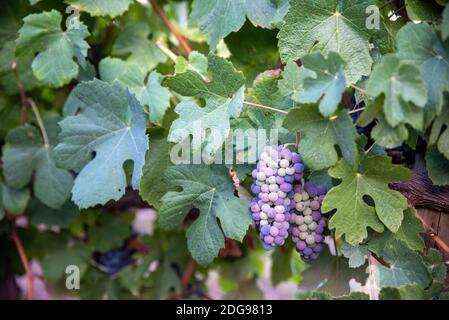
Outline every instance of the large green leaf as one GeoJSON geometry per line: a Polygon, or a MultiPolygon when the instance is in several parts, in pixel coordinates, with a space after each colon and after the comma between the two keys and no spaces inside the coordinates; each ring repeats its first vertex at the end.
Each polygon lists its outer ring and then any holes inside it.
{"type": "Polygon", "coordinates": [[[126,57],[127,61],[135,63],[145,72],[150,71],[156,67],[160,63],[167,61],[167,56],[151,41],[149,39],[151,32],[149,27],[147,24],[140,22],[134,22],[125,26],[125,27],[117,38],[113,46],[112,51],[113,54],[121,57],[126,57]]]}
{"type": "Polygon", "coordinates": [[[368,275],[365,267],[351,268],[348,265],[347,259],[341,256],[334,256],[329,253],[329,250],[325,250],[320,254],[320,258],[310,264],[312,266],[302,273],[303,279],[300,284],[299,288],[303,293],[305,290],[310,291],[325,292],[336,297],[349,294],[350,292],[350,281],[353,279],[360,283],[364,283],[368,275]]]}
{"type": "Polygon", "coordinates": [[[344,257],[348,258],[348,263],[350,268],[357,268],[365,264],[366,259],[369,257],[369,253],[368,246],[364,245],[353,246],[350,244],[346,242],[345,241],[341,249],[342,253],[344,257]]]}
{"type": "Polygon", "coordinates": [[[357,155],[357,149],[355,141],[357,134],[350,118],[345,110],[340,111],[336,119],[329,119],[322,116],[315,105],[304,105],[300,108],[294,109],[287,115],[283,126],[292,131],[299,131],[301,134],[301,140],[299,146],[299,150],[306,165],[312,170],[319,170],[331,167],[336,163],[339,157],[335,146],[338,145],[345,159],[350,163],[354,163],[357,155]]]}
{"type": "Polygon", "coordinates": [[[179,234],[175,234],[169,238],[168,243],[162,248],[160,248],[160,255],[157,257],[160,263],[156,271],[151,274],[151,279],[154,286],[155,299],[163,299],[167,297],[173,289],[177,292],[181,289],[181,278],[176,269],[184,270],[189,258],[189,254],[185,237],[179,234]]]}
{"type": "Polygon", "coordinates": [[[200,166],[186,165],[171,167],[164,178],[174,186],[183,188],[181,191],[171,191],[164,195],[160,209],[160,226],[165,229],[172,229],[181,223],[192,208],[197,208],[200,212],[198,217],[187,230],[188,247],[194,259],[203,265],[209,264],[218,254],[219,249],[224,246],[224,236],[241,242],[251,222],[251,218],[247,210],[247,202],[234,196],[234,187],[227,168],[223,166],[200,166]]]}
{"type": "Polygon", "coordinates": [[[313,72],[303,67],[299,67],[295,61],[289,61],[284,68],[282,75],[283,79],[278,82],[279,89],[281,94],[287,96],[291,95],[292,101],[299,102],[300,97],[304,90],[304,79],[308,77],[313,75],[313,72]]]}
{"type": "Polygon", "coordinates": [[[15,41],[12,39],[4,43],[0,51],[0,82],[4,88],[5,92],[8,94],[13,94],[18,93],[14,73],[11,67],[14,62],[16,65],[16,71],[22,83],[25,90],[28,91],[41,84],[36,78],[31,67],[34,56],[30,55],[15,57],[16,46],[15,41]]]}
{"type": "Polygon", "coordinates": [[[109,16],[113,18],[122,14],[126,11],[133,0],[66,0],[65,2],[78,8],[83,11],[87,12],[93,16],[109,16]]]}
{"type": "Polygon", "coordinates": [[[282,13],[280,12],[285,10],[286,1],[258,0],[193,0],[191,18],[199,27],[200,31],[206,35],[211,49],[215,49],[219,41],[231,33],[239,30],[244,25],[246,16],[256,26],[260,26],[266,28],[271,28],[272,23],[276,23],[282,13]]]}
{"type": "Polygon", "coordinates": [[[171,145],[167,140],[167,133],[163,129],[150,131],[149,144],[149,152],[146,153],[145,164],[143,167],[142,176],[140,187],[140,194],[143,199],[156,208],[159,209],[161,205],[161,199],[170,187],[170,183],[168,184],[163,180],[161,179],[166,171],[172,164],[170,157],[171,145]]]}
{"type": "Polygon", "coordinates": [[[339,160],[336,165],[329,170],[329,174],[334,178],[342,180],[340,184],[329,191],[322,205],[323,212],[336,211],[330,220],[329,227],[336,230],[336,237],[344,235],[347,242],[353,245],[358,245],[368,236],[367,227],[381,233],[384,229],[384,225],[394,233],[398,230],[403,219],[403,212],[407,207],[407,201],[401,193],[389,189],[388,184],[392,181],[399,181],[413,178],[411,171],[401,166],[391,164],[391,158],[379,156],[367,157],[363,157],[357,166],[351,166],[344,160],[339,160]],[[367,202],[367,196],[371,201],[367,202]]]}
{"type": "Polygon", "coordinates": [[[105,252],[118,248],[122,246],[126,238],[130,237],[131,231],[129,225],[125,219],[115,217],[111,216],[102,216],[99,225],[94,226],[89,229],[88,234],[88,244],[90,248],[94,251],[105,252]]]}
{"type": "Polygon", "coordinates": [[[425,83],[421,78],[419,69],[411,64],[400,63],[400,59],[393,55],[386,55],[374,69],[372,74],[368,82],[367,93],[374,97],[380,96],[381,94],[385,94],[384,106],[384,110],[387,121],[393,128],[402,123],[408,123],[417,129],[423,129],[423,114],[422,109],[425,105],[427,101],[427,91],[425,83]]]}
{"type": "Polygon", "coordinates": [[[403,242],[399,240],[394,240],[385,244],[380,253],[381,257],[388,263],[390,264],[390,267],[379,266],[377,270],[377,283],[379,287],[398,287],[410,284],[417,284],[424,288],[426,288],[430,283],[431,279],[428,271],[420,255],[411,249],[403,242]]]}
{"type": "Polygon", "coordinates": [[[28,125],[14,129],[6,136],[6,144],[3,150],[3,159],[4,176],[6,181],[11,187],[19,189],[25,187],[29,182],[33,180],[33,187],[34,193],[38,199],[48,206],[57,209],[61,207],[66,201],[70,194],[73,184],[73,177],[68,171],[58,168],[55,163],[54,154],[54,147],[56,140],[51,136],[55,137],[59,130],[56,125],[60,118],[53,116],[46,119],[44,124],[49,136],[50,140],[48,145],[43,143],[40,133],[35,127],[28,125]],[[34,172],[35,174],[34,179],[32,179],[34,172]]]}
{"type": "Polygon", "coordinates": [[[206,99],[206,107],[199,107],[193,100],[185,100],[177,105],[175,111],[179,114],[179,118],[173,122],[168,138],[170,142],[178,143],[182,142],[191,135],[196,139],[200,139],[200,143],[195,143],[192,141],[193,152],[199,152],[204,142],[204,156],[208,157],[207,161],[214,159],[216,153],[228,136],[230,131],[230,119],[238,117],[241,111],[244,97],[244,87],[242,87],[244,80],[242,73],[235,70],[231,63],[222,58],[217,57],[213,54],[209,54],[208,59],[208,70],[207,77],[195,71],[189,70],[168,78],[164,83],[171,89],[182,95],[206,99]],[[197,135],[207,129],[212,130],[211,134],[203,139],[197,135]]]}
{"type": "Polygon", "coordinates": [[[83,66],[89,45],[84,39],[89,35],[87,28],[81,21],[78,28],[68,29],[64,32],[61,28],[62,16],[57,10],[36,14],[31,14],[24,18],[24,24],[19,31],[19,36],[16,42],[16,52],[18,56],[25,56],[39,52],[32,62],[32,68],[34,75],[46,85],[54,87],[59,87],[68,83],[78,76],[79,64],[83,66]],[[77,62],[72,59],[75,57],[77,62]]]}
{"type": "Polygon", "coordinates": [[[412,20],[417,21],[424,21],[435,22],[440,19],[441,11],[441,7],[436,1],[414,0],[405,0],[405,9],[406,7],[408,17],[412,20]]]}
{"type": "Polygon", "coordinates": [[[443,104],[443,96],[444,92],[449,92],[449,51],[447,42],[443,43],[439,40],[436,32],[432,26],[426,23],[418,24],[409,23],[400,30],[397,35],[397,55],[402,61],[413,64],[420,68],[422,77],[426,84],[429,98],[425,109],[425,126],[429,125],[433,118],[441,112],[443,104]]]}
{"type": "Polygon", "coordinates": [[[413,209],[408,209],[404,211],[404,218],[398,230],[394,233],[386,229],[382,234],[376,235],[370,240],[369,245],[369,250],[380,256],[382,250],[386,245],[388,243],[395,240],[400,240],[405,243],[406,243],[409,248],[418,252],[422,252],[424,248],[424,243],[421,235],[424,231],[422,224],[416,217],[416,211],[413,209]]]}
{"type": "Polygon", "coordinates": [[[244,78],[242,73],[236,70],[232,64],[224,59],[209,53],[208,58],[207,73],[203,74],[199,71],[190,70],[190,69],[167,78],[164,82],[164,85],[184,96],[202,98],[207,100],[208,104],[214,104],[216,105],[228,100],[241,88],[244,83],[244,78]]]}
{"type": "Polygon", "coordinates": [[[434,184],[441,185],[449,185],[449,160],[442,154],[438,151],[437,147],[433,145],[434,146],[429,146],[426,152],[426,165],[428,172],[429,176],[434,184]]]}
{"type": "Polygon", "coordinates": [[[66,270],[67,266],[72,265],[76,266],[80,269],[81,277],[88,267],[89,257],[91,252],[85,244],[81,242],[78,242],[72,246],[68,246],[64,244],[60,244],[58,249],[52,250],[45,255],[41,262],[42,263],[43,275],[46,279],[54,281],[62,279],[66,274],[66,270]]]}
{"type": "Polygon", "coordinates": [[[33,198],[30,203],[27,209],[27,216],[29,220],[33,225],[37,226],[40,224],[44,224],[50,226],[56,226],[67,227],[72,223],[79,212],[76,206],[71,201],[67,201],[60,209],[54,209],[49,207],[45,205],[37,199],[33,198]]]}
{"type": "Polygon", "coordinates": [[[393,287],[385,287],[381,289],[379,297],[380,300],[414,300],[412,301],[421,300],[429,300],[438,295],[444,290],[444,285],[440,283],[433,284],[426,290],[417,284],[413,284],[403,285],[395,288],[393,287]]]}
{"type": "Polygon", "coordinates": [[[331,51],[339,53],[346,63],[345,75],[349,83],[355,83],[363,76],[369,75],[373,61],[370,55],[370,40],[372,33],[366,26],[367,17],[365,11],[368,6],[375,5],[374,1],[368,0],[297,0],[290,2],[290,8],[285,17],[285,22],[282,26],[278,35],[281,58],[285,62],[301,58],[312,50],[316,50],[326,54],[331,51]]]}
{"type": "Polygon", "coordinates": [[[160,124],[166,111],[170,104],[170,93],[168,89],[160,85],[164,77],[156,71],[151,72],[148,76],[147,81],[145,85],[145,73],[141,71],[137,64],[126,62],[116,58],[107,57],[100,62],[99,69],[101,79],[112,84],[118,84],[125,88],[128,88],[130,92],[134,94],[141,104],[143,106],[148,106],[149,108],[151,122],[160,124]]]}
{"type": "Polygon", "coordinates": [[[85,82],[76,87],[76,97],[82,101],[84,106],[76,116],[66,117],[60,124],[62,130],[59,136],[60,142],[55,150],[59,164],[67,168],[80,171],[75,180],[72,199],[81,208],[85,208],[99,204],[103,204],[112,199],[117,200],[124,194],[126,186],[126,177],[123,167],[124,161],[133,160],[132,186],[136,189],[139,185],[146,151],[148,147],[148,138],[146,134],[146,117],[139,102],[130,94],[120,87],[97,80],[89,81],[85,82]],[[96,156],[91,159],[94,151],[96,156]]]}
{"type": "Polygon", "coordinates": [[[30,192],[26,189],[20,190],[16,190],[11,188],[5,184],[0,177],[0,221],[6,212],[7,212],[13,215],[19,215],[24,212],[30,198],[30,192]]]}
{"type": "Polygon", "coordinates": [[[409,132],[406,125],[402,123],[393,128],[388,122],[387,122],[383,113],[384,100],[384,96],[380,96],[367,106],[365,110],[362,112],[357,121],[357,125],[361,127],[366,127],[376,120],[376,123],[372,129],[371,136],[375,141],[377,145],[386,148],[394,148],[402,145],[409,138],[409,132]]]}
{"type": "Polygon", "coordinates": [[[306,103],[318,102],[321,99],[319,107],[320,112],[325,116],[330,116],[337,108],[342,98],[342,95],[346,87],[346,83],[343,71],[345,63],[337,53],[333,52],[329,52],[327,59],[320,53],[315,53],[307,55],[302,58],[302,62],[305,68],[312,71],[315,75],[311,76],[307,76],[304,80],[303,85],[303,92],[299,97],[299,102],[306,103]]]}

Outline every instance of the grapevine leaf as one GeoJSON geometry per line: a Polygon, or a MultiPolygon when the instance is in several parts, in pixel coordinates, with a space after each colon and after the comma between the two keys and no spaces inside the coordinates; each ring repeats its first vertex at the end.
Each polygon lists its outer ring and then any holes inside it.
{"type": "Polygon", "coordinates": [[[381,289],[379,297],[380,300],[428,300],[435,296],[438,296],[444,289],[444,285],[439,283],[434,283],[426,290],[417,284],[413,284],[403,285],[395,288],[391,287],[385,287],[381,289]]]}
{"type": "Polygon", "coordinates": [[[149,149],[151,152],[146,152],[145,164],[142,171],[142,177],[140,187],[140,194],[142,198],[157,209],[159,209],[161,205],[160,200],[170,187],[161,178],[166,171],[171,166],[170,151],[171,151],[170,144],[167,140],[167,134],[164,129],[150,132],[149,143],[149,149]]]}
{"type": "Polygon", "coordinates": [[[82,11],[88,12],[92,16],[108,16],[113,18],[122,14],[126,11],[133,0],[67,0],[65,2],[78,8],[82,11]]]}
{"type": "Polygon", "coordinates": [[[169,169],[165,178],[174,186],[181,187],[182,191],[171,191],[163,196],[160,211],[160,224],[162,228],[172,229],[179,225],[192,208],[197,208],[200,212],[199,216],[187,230],[188,247],[194,259],[202,265],[208,265],[218,254],[219,249],[224,246],[224,236],[241,242],[251,222],[251,218],[247,211],[247,205],[245,201],[234,196],[234,187],[226,167],[200,167],[189,165],[184,166],[175,166],[169,169]],[[220,221],[220,227],[217,220],[217,217],[220,221]]]}
{"type": "Polygon", "coordinates": [[[181,288],[181,280],[174,266],[178,267],[179,269],[184,270],[189,258],[186,240],[183,236],[177,234],[169,239],[167,247],[160,257],[161,262],[156,271],[151,275],[154,282],[155,298],[160,299],[166,298],[170,294],[171,290],[175,290],[177,293],[181,288]]]}
{"type": "Polygon", "coordinates": [[[197,140],[198,130],[210,129],[212,133],[199,143],[192,142],[193,152],[201,155],[201,150],[204,150],[204,160],[209,161],[214,159],[217,151],[222,145],[227,138],[230,132],[230,117],[237,118],[240,113],[243,100],[244,88],[242,87],[237,93],[234,98],[217,106],[207,106],[203,108],[199,107],[196,103],[191,100],[187,100],[182,102],[177,105],[175,111],[180,115],[179,119],[175,120],[171,126],[168,138],[170,142],[178,143],[182,142],[191,135],[197,140]]]}
{"type": "Polygon", "coordinates": [[[32,224],[36,226],[40,224],[44,224],[50,226],[56,226],[67,227],[74,220],[78,213],[77,207],[70,201],[68,201],[59,209],[54,209],[47,206],[35,198],[31,200],[31,201],[27,209],[27,216],[29,220],[32,224]]]}
{"type": "Polygon", "coordinates": [[[337,238],[345,234],[345,239],[349,244],[358,245],[368,236],[367,229],[369,227],[377,232],[382,232],[385,226],[393,232],[397,232],[403,219],[403,212],[407,207],[407,202],[401,193],[389,189],[388,182],[410,179],[414,177],[409,170],[401,166],[391,164],[391,159],[379,155],[361,159],[357,166],[351,166],[344,160],[339,160],[336,165],[329,170],[329,174],[334,178],[343,180],[340,184],[329,191],[323,203],[323,212],[328,212],[336,209],[336,213],[330,218],[329,227],[336,230],[337,238]],[[368,203],[366,197],[372,198],[368,203]]]}
{"type": "Polygon", "coordinates": [[[34,75],[31,67],[34,56],[30,55],[15,57],[16,46],[15,41],[12,39],[3,44],[3,46],[0,50],[0,82],[4,88],[4,89],[7,94],[13,94],[17,93],[17,85],[15,80],[14,73],[11,67],[13,63],[16,63],[16,71],[19,76],[25,90],[28,91],[40,85],[40,83],[34,75]]]}
{"type": "Polygon", "coordinates": [[[383,57],[380,63],[375,67],[368,83],[367,90],[367,94],[375,97],[385,94],[384,106],[384,110],[387,122],[393,127],[401,123],[410,123],[415,129],[422,129],[423,115],[421,108],[424,107],[427,101],[427,90],[425,84],[421,78],[419,69],[412,65],[403,63],[395,56],[390,54],[383,57]]]}
{"type": "Polygon", "coordinates": [[[202,98],[207,100],[208,104],[212,104],[217,105],[229,100],[242,86],[244,82],[243,74],[235,69],[231,63],[222,58],[209,53],[208,57],[207,78],[202,74],[197,71],[189,70],[168,78],[165,80],[164,85],[184,96],[202,98]]]}
{"type": "Polygon", "coordinates": [[[394,148],[402,145],[409,137],[409,132],[405,124],[400,124],[395,127],[390,126],[382,112],[384,103],[384,96],[377,97],[374,102],[368,105],[364,111],[361,114],[357,121],[357,125],[361,127],[369,126],[377,117],[377,124],[372,128],[371,137],[376,141],[376,145],[386,148],[394,148]]]}
{"type": "Polygon", "coordinates": [[[289,61],[286,65],[282,74],[283,78],[282,80],[279,80],[278,84],[281,95],[287,96],[291,95],[292,100],[296,102],[300,102],[299,99],[304,90],[303,83],[304,83],[304,79],[314,74],[313,72],[303,67],[299,67],[294,61],[289,61]]]}
{"type": "Polygon", "coordinates": [[[449,185],[449,160],[442,154],[438,151],[437,147],[433,145],[434,146],[429,146],[426,152],[426,165],[428,172],[429,176],[434,184],[439,185],[449,185]]]}
{"type": "Polygon", "coordinates": [[[385,119],[383,115],[378,116],[378,122],[372,130],[371,135],[378,145],[382,147],[392,149],[402,145],[404,141],[408,140],[409,134],[408,129],[404,124],[400,124],[395,127],[390,126],[390,125],[385,119]]]}
{"type": "Polygon", "coordinates": [[[287,1],[282,1],[285,3],[275,3],[280,1],[272,0],[246,0],[246,13],[248,18],[255,27],[259,26],[263,28],[271,28],[273,21],[278,14],[280,9],[284,6],[285,11],[285,5],[287,1]]]}
{"type": "Polygon", "coordinates": [[[417,284],[424,288],[426,288],[430,283],[431,279],[428,271],[420,255],[411,249],[403,242],[399,240],[394,240],[385,244],[381,251],[380,255],[386,262],[390,264],[389,268],[380,265],[377,270],[377,283],[379,287],[398,287],[409,284],[417,284]]]}
{"type": "Polygon", "coordinates": [[[444,10],[443,13],[443,18],[441,28],[442,36],[443,40],[447,40],[449,37],[449,5],[447,5],[444,10]]]}
{"type": "Polygon", "coordinates": [[[26,189],[20,190],[16,190],[11,188],[4,183],[0,177],[0,220],[4,217],[5,211],[13,215],[18,215],[22,214],[25,210],[27,206],[30,196],[29,191],[26,189]]]}
{"type": "Polygon", "coordinates": [[[277,22],[285,11],[286,1],[277,2],[270,0],[194,0],[192,6],[191,20],[197,24],[200,30],[207,38],[211,49],[215,49],[220,41],[232,32],[236,32],[244,25],[246,16],[256,26],[260,26],[264,28],[271,28],[273,22],[277,22]]]}
{"type": "Polygon", "coordinates": [[[59,87],[68,83],[78,75],[79,68],[77,64],[73,59],[75,56],[78,63],[82,65],[85,63],[85,59],[89,45],[84,39],[89,35],[87,28],[81,21],[78,28],[68,29],[64,32],[61,28],[62,15],[55,10],[35,14],[31,14],[24,18],[24,24],[19,31],[19,36],[16,42],[16,52],[18,56],[25,56],[39,52],[32,62],[32,69],[36,78],[40,80],[46,85],[54,87],[59,87]]]}
{"type": "Polygon", "coordinates": [[[207,57],[200,53],[196,51],[192,51],[189,55],[188,63],[183,56],[178,56],[176,61],[175,68],[175,73],[177,74],[185,72],[189,70],[197,72],[201,74],[206,74],[208,66],[208,61],[207,57]]]}
{"type": "Polygon", "coordinates": [[[445,264],[442,253],[438,250],[433,248],[430,248],[430,250],[423,257],[425,263],[429,272],[433,278],[435,280],[443,283],[445,281],[447,269],[445,265],[445,264]]]}
{"type": "Polygon", "coordinates": [[[285,17],[285,22],[282,26],[278,35],[281,58],[285,62],[298,59],[306,55],[312,50],[316,50],[326,54],[332,51],[338,52],[346,63],[345,75],[348,83],[355,83],[363,76],[369,75],[373,61],[370,55],[370,43],[371,31],[366,28],[366,21],[365,8],[376,3],[370,0],[343,1],[335,0],[299,0],[290,2],[290,8],[285,17]]]}
{"type": "Polygon", "coordinates": [[[245,0],[195,0],[192,5],[191,20],[198,24],[201,32],[206,35],[211,49],[215,49],[220,39],[224,38],[229,33],[238,31],[243,25],[245,21],[245,0]]]}
{"type": "Polygon", "coordinates": [[[66,117],[60,124],[62,130],[59,136],[60,142],[55,150],[59,164],[64,167],[79,171],[72,193],[72,200],[81,208],[85,208],[99,204],[103,204],[112,199],[117,200],[124,194],[126,186],[126,177],[123,167],[125,161],[130,160],[134,162],[132,178],[132,186],[136,189],[139,185],[146,150],[148,149],[148,138],[146,134],[146,116],[137,100],[123,89],[98,80],[82,83],[75,88],[77,98],[82,101],[84,106],[78,115],[66,117]],[[94,151],[96,156],[91,159],[94,151]]]}
{"type": "Polygon", "coordinates": [[[119,285],[119,281],[115,278],[97,269],[93,268],[88,268],[81,279],[80,288],[79,294],[81,299],[90,300],[98,300],[103,299],[106,295],[109,300],[130,300],[133,296],[128,292],[124,290],[124,288],[119,285]]]}
{"type": "Polygon", "coordinates": [[[431,132],[429,139],[429,145],[434,145],[435,144],[440,152],[449,160],[449,106],[443,110],[443,111],[435,120],[432,127],[431,132]]]}
{"type": "MultiPolygon", "coordinates": [[[[284,96],[281,92],[279,88],[279,76],[268,71],[258,75],[252,86],[249,90],[248,94],[252,102],[276,108],[283,110],[289,110],[294,106],[294,102],[288,97],[284,96]]],[[[275,117],[281,114],[274,114],[275,117]]]]}
{"type": "Polygon", "coordinates": [[[169,105],[170,93],[168,89],[161,86],[163,76],[155,71],[151,72],[148,77],[146,85],[145,82],[145,75],[136,64],[123,61],[119,59],[107,57],[100,62],[99,71],[102,80],[114,84],[118,84],[125,88],[128,88],[130,92],[134,94],[141,104],[143,106],[149,106],[150,120],[154,123],[160,123],[169,105]]]}
{"type": "Polygon", "coordinates": [[[137,64],[144,72],[150,71],[156,67],[160,63],[166,62],[167,58],[160,49],[158,49],[154,43],[148,39],[151,33],[148,25],[140,22],[134,22],[136,23],[131,23],[125,26],[124,30],[120,33],[115,42],[112,49],[112,54],[122,57],[126,57],[127,61],[137,64]]]}
{"type": "Polygon", "coordinates": [[[410,20],[419,21],[424,21],[435,22],[440,19],[441,11],[441,7],[437,3],[433,1],[411,0],[405,0],[405,7],[407,11],[407,15],[409,16],[410,20]]]}
{"type": "Polygon", "coordinates": [[[352,268],[357,268],[365,264],[365,262],[369,255],[369,251],[367,246],[365,245],[352,246],[352,245],[346,242],[345,241],[341,250],[343,255],[343,256],[349,259],[349,267],[352,268]]]}
{"type": "Polygon", "coordinates": [[[43,258],[42,263],[43,274],[45,278],[50,280],[55,281],[62,279],[66,273],[66,269],[68,265],[74,265],[79,267],[81,276],[86,270],[88,265],[89,256],[91,252],[90,251],[85,244],[81,242],[77,242],[75,245],[70,247],[65,245],[58,249],[50,252],[43,258]]]}
{"type": "Polygon", "coordinates": [[[297,257],[293,257],[293,250],[291,250],[284,252],[279,248],[276,248],[273,253],[272,259],[271,276],[271,280],[273,285],[275,286],[284,281],[288,281],[293,275],[292,270],[291,264],[293,258],[294,259],[297,257]]]}
{"type": "Polygon", "coordinates": [[[299,131],[301,134],[301,140],[299,146],[299,150],[306,165],[312,170],[319,170],[331,167],[336,163],[339,157],[335,146],[338,145],[344,157],[349,163],[353,164],[357,156],[357,149],[355,141],[357,133],[347,112],[343,110],[339,113],[336,119],[331,120],[322,116],[315,105],[303,105],[301,108],[293,109],[287,116],[284,122],[284,127],[292,131],[299,131]]]}
{"type": "Polygon", "coordinates": [[[400,240],[405,243],[406,243],[409,248],[418,252],[421,252],[424,248],[424,243],[420,234],[424,231],[422,224],[416,217],[416,211],[413,209],[408,209],[404,211],[404,218],[398,230],[394,233],[387,230],[371,239],[369,243],[369,250],[375,253],[380,256],[382,249],[388,243],[395,240],[400,240]]]}
{"type": "MultiPolygon", "coordinates": [[[[209,82],[205,81],[204,76],[194,71],[188,70],[182,73],[167,79],[165,83],[168,87],[182,95],[186,96],[202,98],[206,99],[206,106],[202,108],[197,105],[193,100],[187,100],[183,101],[177,105],[175,111],[181,116],[172,123],[168,139],[171,142],[179,143],[200,130],[211,129],[212,133],[204,139],[204,155],[213,159],[217,150],[219,149],[228,136],[230,131],[230,118],[237,118],[241,112],[244,93],[244,87],[242,87],[244,80],[243,75],[235,70],[232,64],[221,58],[209,53],[208,60],[208,71],[209,82]]],[[[200,152],[201,143],[192,143],[194,152],[200,152]]]]}
{"type": "Polygon", "coordinates": [[[368,275],[367,275],[364,267],[354,268],[349,268],[346,258],[339,256],[334,256],[329,253],[329,250],[325,250],[320,254],[320,258],[310,264],[312,266],[302,273],[303,279],[298,287],[302,291],[310,291],[325,292],[336,297],[349,294],[350,292],[350,280],[353,279],[360,283],[364,283],[368,275]]]}
{"type": "Polygon", "coordinates": [[[404,62],[413,64],[420,67],[422,77],[426,84],[429,98],[426,106],[425,121],[426,126],[431,122],[435,115],[440,114],[443,104],[443,96],[444,92],[449,92],[449,52],[448,45],[440,42],[433,27],[426,23],[418,24],[409,23],[400,30],[397,35],[397,56],[404,62]]]}
{"type": "Polygon", "coordinates": [[[346,83],[343,71],[345,63],[341,58],[338,53],[333,52],[329,52],[327,59],[319,52],[304,56],[302,59],[303,64],[306,69],[313,71],[314,75],[305,77],[303,84],[303,92],[299,97],[299,102],[306,103],[318,102],[321,99],[319,107],[321,114],[328,116],[332,114],[337,108],[341,100],[343,92],[345,91],[346,83]]]}
{"type": "Polygon", "coordinates": [[[127,221],[121,218],[117,218],[110,216],[102,216],[99,225],[94,226],[88,230],[88,244],[92,250],[102,252],[107,252],[114,249],[121,247],[123,245],[123,241],[130,236],[131,231],[127,222],[127,221]]]}
{"type": "MultiPolygon", "coordinates": [[[[12,130],[7,136],[3,156],[4,176],[8,185],[14,188],[19,189],[24,188],[32,179],[33,173],[35,173],[33,188],[35,196],[48,206],[57,209],[63,205],[69,196],[73,185],[73,176],[67,171],[56,167],[54,156],[54,149],[55,139],[50,139],[49,145],[42,144],[40,134],[36,128],[29,125],[12,130]]],[[[53,116],[47,119],[45,123],[50,138],[56,135],[59,130],[54,126],[61,118],[53,116]]]]}

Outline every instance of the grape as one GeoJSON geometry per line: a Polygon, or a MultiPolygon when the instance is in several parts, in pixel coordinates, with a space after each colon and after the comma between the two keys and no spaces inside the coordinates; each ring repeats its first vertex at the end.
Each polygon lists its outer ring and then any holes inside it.
{"type": "Polygon", "coordinates": [[[130,250],[126,246],[113,250],[105,253],[101,253],[97,252],[93,255],[96,262],[104,268],[107,273],[114,274],[118,272],[127,266],[134,262],[132,255],[133,255],[134,251],[130,250]]]}
{"type": "Polygon", "coordinates": [[[261,154],[255,169],[251,173],[253,180],[251,187],[251,191],[255,196],[249,205],[249,209],[252,218],[259,227],[260,238],[263,242],[263,246],[265,250],[271,250],[275,245],[282,246],[289,235],[290,223],[293,198],[294,194],[293,189],[293,184],[297,181],[301,181],[304,168],[300,155],[287,149],[282,146],[270,146],[265,148],[261,154]]]}
{"type": "Polygon", "coordinates": [[[302,184],[298,184],[293,187],[294,193],[292,197],[292,207],[294,208],[291,213],[291,220],[290,218],[292,240],[296,243],[296,249],[300,254],[302,259],[307,262],[317,259],[320,253],[323,249],[322,243],[324,240],[323,232],[327,224],[327,219],[321,216],[321,204],[326,193],[325,186],[313,184],[309,181],[302,184]]]}

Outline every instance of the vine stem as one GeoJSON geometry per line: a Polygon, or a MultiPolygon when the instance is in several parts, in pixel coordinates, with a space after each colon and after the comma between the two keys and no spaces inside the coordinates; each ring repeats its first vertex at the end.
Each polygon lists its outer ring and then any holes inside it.
{"type": "Polygon", "coordinates": [[[187,292],[188,288],[188,285],[194,273],[196,266],[196,262],[194,259],[190,259],[190,260],[187,265],[186,269],[183,274],[181,280],[182,293],[183,295],[187,292]]]}
{"type": "Polygon", "coordinates": [[[22,104],[21,121],[22,126],[26,126],[25,125],[27,121],[27,113],[30,106],[28,98],[25,92],[24,87],[22,83],[18,74],[16,62],[13,62],[11,67],[12,69],[17,88],[21,99],[22,104]]]}
{"type": "Polygon", "coordinates": [[[282,110],[271,107],[259,104],[245,101],[241,102],[246,105],[247,105],[259,108],[268,110],[273,111],[287,115],[288,113],[289,112],[282,110]]]}
{"type": "Polygon", "coordinates": [[[11,227],[11,238],[13,241],[18,252],[20,258],[25,270],[27,277],[27,300],[33,300],[33,284],[34,276],[28,259],[24,248],[19,236],[17,232],[17,226],[16,228],[15,218],[8,215],[10,221],[11,227]]]}
{"type": "Polygon", "coordinates": [[[353,84],[350,84],[350,88],[351,87],[359,91],[364,95],[366,95],[366,89],[364,89],[353,84]]]}
{"type": "MultiPolygon", "coordinates": [[[[366,107],[361,107],[363,108],[360,108],[349,111],[348,112],[349,115],[352,114],[360,112],[366,109],[366,107]]],[[[332,121],[337,119],[338,118],[337,114],[336,116],[333,116],[328,119],[332,121]]]]}
{"type": "Polygon", "coordinates": [[[165,13],[159,5],[158,6],[157,0],[150,0],[151,4],[156,12],[170,30],[179,42],[181,46],[187,55],[188,56],[191,52],[192,51],[190,47],[184,37],[178,32],[174,26],[170,21],[165,13]]]}
{"type": "Polygon", "coordinates": [[[438,247],[447,254],[449,254],[449,247],[435,232],[432,227],[429,226],[420,216],[416,215],[416,217],[420,220],[424,227],[425,231],[425,233],[429,235],[438,247]]]}
{"type": "Polygon", "coordinates": [[[174,62],[176,63],[177,59],[178,56],[175,53],[165,46],[164,45],[160,39],[158,39],[155,43],[156,46],[168,57],[174,62]]]}
{"type": "Polygon", "coordinates": [[[49,146],[49,142],[48,135],[46,130],[41,116],[36,104],[32,98],[28,98],[29,104],[30,104],[33,111],[37,120],[38,124],[42,134],[45,146],[47,147],[49,146]]]}

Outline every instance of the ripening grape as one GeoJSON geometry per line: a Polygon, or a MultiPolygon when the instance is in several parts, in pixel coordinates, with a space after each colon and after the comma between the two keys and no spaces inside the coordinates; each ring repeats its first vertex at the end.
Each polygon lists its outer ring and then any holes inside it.
{"type": "Polygon", "coordinates": [[[302,259],[307,262],[318,258],[319,254],[323,249],[322,243],[324,239],[324,231],[327,224],[327,219],[322,216],[321,209],[321,205],[327,190],[323,185],[314,185],[311,181],[301,184],[297,184],[294,188],[294,193],[291,205],[293,209],[291,213],[291,220],[290,218],[292,240],[296,243],[296,249],[300,254],[302,259]]]}
{"type": "Polygon", "coordinates": [[[265,250],[271,250],[275,245],[282,246],[289,235],[288,231],[290,227],[291,212],[294,194],[293,189],[293,185],[295,181],[301,181],[303,177],[304,166],[301,158],[299,154],[292,152],[283,146],[269,146],[264,149],[260,156],[256,169],[252,171],[253,183],[250,189],[255,196],[249,206],[250,211],[253,219],[259,227],[260,235],[265,250]]]}

